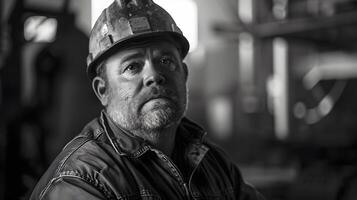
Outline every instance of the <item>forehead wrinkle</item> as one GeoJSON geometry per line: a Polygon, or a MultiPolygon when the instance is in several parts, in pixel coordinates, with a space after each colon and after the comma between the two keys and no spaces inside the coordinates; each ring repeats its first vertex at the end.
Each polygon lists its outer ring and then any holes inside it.
{"type": "Polygon", "coordinates": [[[128,50],[121,51],[117,53],[117,54],[112,57],[112,58],[119,57],[122,61],[138,58],[142,57],[145,54],[139,49],[126,49],[128,50]]]}
{"type": "Polygon", "coordinates": [[[171,55],[179,58],[180,54],[178,50],[175,46],[175,45],[168,41],[163,40],[165,41],[152,41],[146,42],[134,43],[130,46],[127,47],[120,50],[115,54],[110,57],[109,57],[108,61],[112,60],[110,59],[120,58],[121,61],[124,62],[131,59],[140,58],[150,55],[150,58],[163,55],[171,55]]]}
{"type": "Polygon", "coordinates": [[[124,55],[122,58],[123,61],[128,60],[129,60],[142,57],[143,55],[143,54],[139,52],[136,52],[128,55],[124,55]]]}
{"type": "Polygon", "coordinates": [[[165,43],[161,45],[156,45],[152,47],[152,54],[155,59],[155,57],[166,56],[175,57],[177,59],[181,58],[180,57],[180,55],[177,49],[172,44],[172,46],[168,44],[170,43],[165,44],[165,43]]]}

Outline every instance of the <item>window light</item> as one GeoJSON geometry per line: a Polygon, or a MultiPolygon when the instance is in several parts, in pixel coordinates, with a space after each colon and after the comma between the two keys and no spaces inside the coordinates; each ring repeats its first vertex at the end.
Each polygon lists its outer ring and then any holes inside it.
{"type": "Polygon", "coordinates": [[[57,29],[57,25],[58,23],[56,19],[43,16],[32,16],[28,18],[27,18],[24,24],[24,37],[26,41],[35,42],[52,42],[55,40],[57,29]]]}

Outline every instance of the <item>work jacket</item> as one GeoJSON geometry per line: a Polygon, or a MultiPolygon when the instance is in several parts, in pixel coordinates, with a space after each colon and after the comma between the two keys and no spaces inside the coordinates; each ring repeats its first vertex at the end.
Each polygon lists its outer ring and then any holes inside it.
{"type": "Polygon", "coordinates": [[[258,200],[263,199],[255,189],[244,182],[238,169],[226,156],[220,149],[203,140],[205,132],[197,125],[185,118],[181,122],[177,131],[173,155],[169,157],[148,144],[143,140],[117,127],[103,111],[100,117],[92,121],[84,128],[80,134],[67,144],[38,183],[29,199],[49,199],[53,200],[62,199],[68,200],[77,199],[89,200],[96,199],[139,200],[157,200],[161,199],[172,200],[206,199],[225,200],[258,200]]]}

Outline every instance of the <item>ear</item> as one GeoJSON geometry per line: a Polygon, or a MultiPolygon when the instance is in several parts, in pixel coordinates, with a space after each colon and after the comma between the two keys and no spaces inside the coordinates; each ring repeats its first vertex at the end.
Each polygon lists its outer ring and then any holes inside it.
{"type": "Polygon", "coordinates": [[[96,76],[92,81],[92,88],[94,92],[97,97],[101,102],[102,105],[105,106],[108,104],[108,96],[106,92],[106,82],[103,78],[96,76]]]}
{"type": "Polygon", "coordinates": [[[186,81],[188,77],[188,68],[186,63],[184,62],[182,62],[183,66],[183,68],[185,75],[186,81]]]}

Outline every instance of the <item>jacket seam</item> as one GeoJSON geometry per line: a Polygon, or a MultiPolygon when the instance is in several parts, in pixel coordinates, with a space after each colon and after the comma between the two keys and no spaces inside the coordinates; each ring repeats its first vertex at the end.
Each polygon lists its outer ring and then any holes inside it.
{"type": "Polygon", "coordinates": [[[137,199],[138,198],[145,197],[149,197],[151,199],[156,200],[160,200],[161,198],[161,197],[153,193],[149,190],[145,189],[139,189],[139,194],[128,194],[117,197],[115,198],[118,200],[128,200],[133,198],[137,199]]]}
{"type": "MultiPolygon", "coordinates": [[[[83,146],[84,144],[91,140],[91,139],[88,138],[84,136],[82,137],[77,137],[77,139],[84,138],[85,140],[77,147],[70,152],[69,152],[67,156],[66,155],[62,161],[60,161],[60,164],[57,169],[55,173],[54,173],[55,175],[60,173],[60,172],[63,168],[64,165],[69,158],[70,157],[74,154],[73,153],[83,146]]],[[[52,180],[54,179],[52,179],[41,192],[40,195],[40,199],[42,199],[43,195],[48,189],[52,183],[53,182],[52,180]]],[[[75,140],[74,138],[73,141],[75,140]]],[[[67,145],[66,146],[67,148],[67,145]]]]}
{"type": "Polygon", "coordinates": [[[60,175],[52,179],[43,194],[41,194],[41,200],[44,196],[44,195],[52,185],[54,182],[60,179],[67,178],[76,178],[81,180],[92,186],[102,193],[107,199],[117,199],[115,198],[114,198],[111,192],[104,188],[106,187],[96,179],[93,179],[87,175],[88,176],[83,176],[83,175],[75,171],[65,171],[58,174],[60,175]]]}

